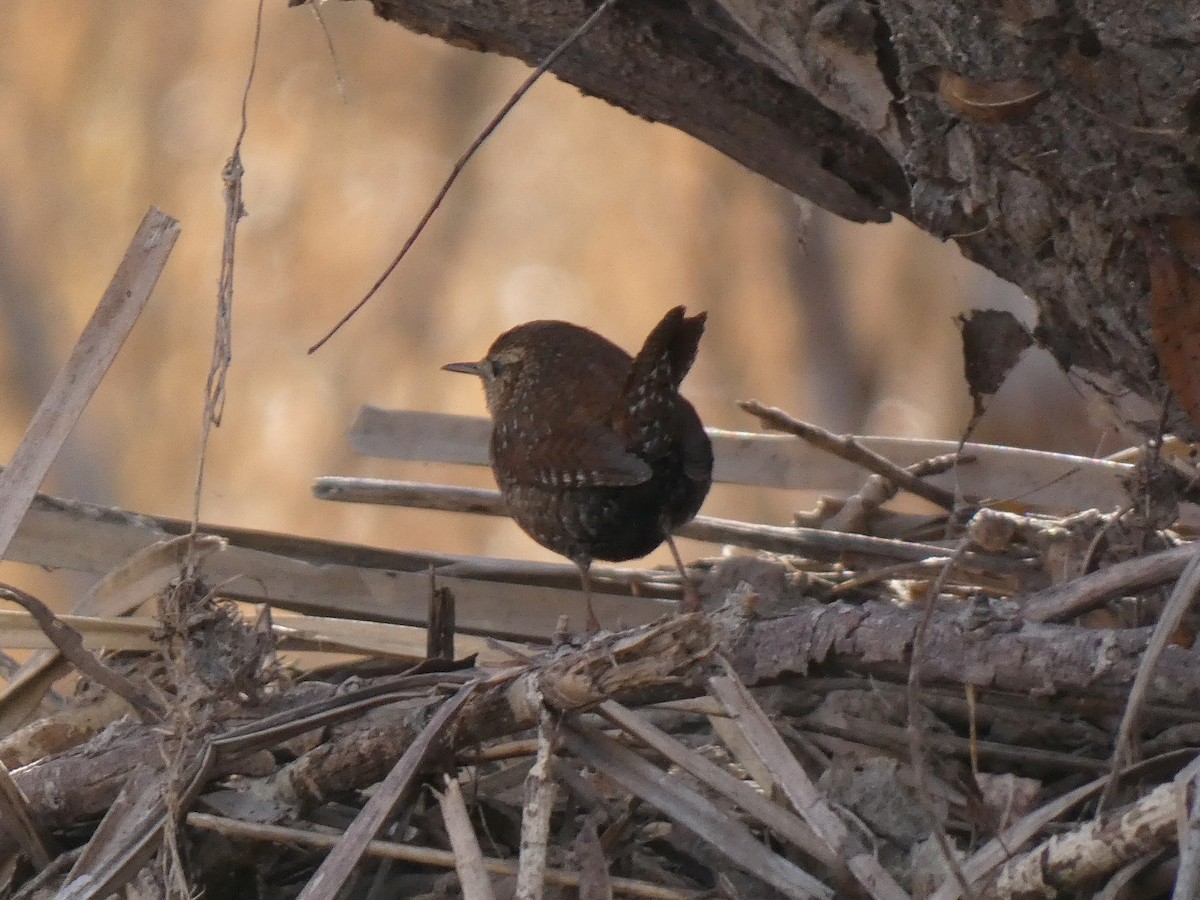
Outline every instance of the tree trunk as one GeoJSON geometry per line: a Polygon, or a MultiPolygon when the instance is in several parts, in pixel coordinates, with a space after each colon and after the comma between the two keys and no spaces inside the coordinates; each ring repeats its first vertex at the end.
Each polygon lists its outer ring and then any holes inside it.
{"type": "MultiPolygon", "coordinates": [[[[1200,11],[1188,0],[1132,4],[1110,0],[964,0],[831,0],[691,0],[620,1],[553,68],[558,77],[637,115],[678,127],[792,191],[848,219],[878,223],[901,214],[935,236],[955,240],[965,255],[1025,289],[1040,310],[1037,338],[1074,377],[1110,404],[1117,420],[1145,434],[1157,430],[1169,382],[1188,407],[1187,389],[1173,376],[1163,348],[1182,327],[1173,313],[1152,328],[1149,253],[1184,272],[1173,296],[1200,296],[1194,263],[1170,236],[1181,220],[1195,219],[1200,203],[1200,51],[1200,11]]],[[[584,21],[596,5],[578,0],[372,0],[377,14],[415,31],[535,64],[584,21]]],[[[1167,429],[1190,438],[1200,433],[1174,397],[1167,406],[1167,429]]],[[[1172,351],[1186,380],[1190,371],[1191,338],[1172,351]]]]}

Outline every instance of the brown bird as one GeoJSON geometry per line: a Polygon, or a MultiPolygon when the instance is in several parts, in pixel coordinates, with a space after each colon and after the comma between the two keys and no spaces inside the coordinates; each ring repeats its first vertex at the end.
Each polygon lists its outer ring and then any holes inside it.
{"type": "Polygon", "coordinates": [[[591,604],[589,568],[593,560],[622,561],[644,556],[666,540],[684,579],[686,605],[694,609],[699,603],[670,533],[696,515],[711,485],[712,447],[694,407],[679,392],[679,386],[693,363],[704,328],[705,312],[688,318],[682,306],[671,309],[651,332],[635,358],[592,330],[562,321],[544,320],[525,323],[499,335],[481,361],[447,364],[443,369],[481,377],[493,423],[489,451],[493,471],[511,516],[537,543],[572,560],[579,568],[587,605],[590,631],[599,629],[591,604]]]}

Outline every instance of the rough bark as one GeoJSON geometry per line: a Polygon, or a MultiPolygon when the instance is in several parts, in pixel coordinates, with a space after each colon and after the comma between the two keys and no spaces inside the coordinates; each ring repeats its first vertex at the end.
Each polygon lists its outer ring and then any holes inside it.
{"type": "MultiPolygon", "coordinates": [[[[1041,310],[1037,337],[1070,372],[1111,404],[1118,419],[1146,433],[1155,430],[1166,389],[1160,378],[1147,311],[1149,287],[1146,246],[1172,217],[1195,218],[1200,202],[1197,131],[1200,127],[1200,14],[1189,0],[1129,4],[1103,0],[1020,0],[953,2],[949,0],[692,0],[621,3],[554,68],[560,78],[643,117],[677,126],[799,195],[849,219],[875,222],[900,214],[934,235],[955,240],[967,256],[1024,288],[1041,310]]],[[[584,20],[595,4],[581,0],[371,0],[379,16],[455,43],[536,62],[584,20]]],[[[1181,435],[1198,436],[1179,406],[1172,403],[1167,425],[1181,435]]]]}

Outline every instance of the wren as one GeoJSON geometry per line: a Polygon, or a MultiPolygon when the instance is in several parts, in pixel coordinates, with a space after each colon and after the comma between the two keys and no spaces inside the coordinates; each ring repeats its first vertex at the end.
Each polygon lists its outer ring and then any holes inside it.
{"type": "Polygon", "coordinates": [[[645,556],[666,540],[683,577],[686,607],[696,608],[699,602],[670,533],[696,515],[711,486],[713,458],[711,444],[695,408],[678,391],[694,361],[707,314],[687,317],[683,306],[671,309],[650,333],[635,358],[591,329],[561,321],[541,320],[522,324],[500,335],[480,361],[447,364],[443,369],[481,377],[493,423],[488,451],[493,471],[510,515],[527,534],[543,546],[572,560],[578,566],[587,603],[589,631],[599,627],[591,605],[589,569],[593,560],[622,561],[645,556]]]}

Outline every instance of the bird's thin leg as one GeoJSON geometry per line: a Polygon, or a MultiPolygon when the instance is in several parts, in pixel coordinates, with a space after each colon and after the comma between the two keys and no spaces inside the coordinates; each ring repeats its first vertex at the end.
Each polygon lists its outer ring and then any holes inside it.
{"type": "Polygon", "coordinates": [[[700,599],[697,587],[687,573],[680,554],[672,536],[669,532],[664,531],[666,541],[681,575],[683,591],[683,599],[680,607],[681,611],[687,613],[700,611],[701,607],[700,599]]]}
{"type": "Polygon", "coordinates": [[[594,612],[592,604],[590,582],[590,560],[583,561],[576,559],[575,562],[580,572],[582,588],[585,598],[587,612],[586,631],[590,636],[600,631],[600,624],[594,612]]]}

